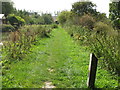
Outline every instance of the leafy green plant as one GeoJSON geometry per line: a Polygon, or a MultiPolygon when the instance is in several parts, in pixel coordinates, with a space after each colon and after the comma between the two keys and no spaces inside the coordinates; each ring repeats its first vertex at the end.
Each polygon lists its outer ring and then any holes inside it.
{"type": "Polygon", "coordinates": [[[17,28],[21,26],[25,23],[25,20],[19,16],[13,15],[15,14],[10,14],[7,18],[7,19],[11,25],[12,25],[16,28],[17,28]]]}
{"type": "MultiPolygon", "coordinates": [[[[89,58],[89,54],[90,54],[89,50],[86,49],[86,47],[77,45],[69,35],[65,30],[61,28],[56,28],[58,29],[54,29],[51,33],[53,37],[49,38],[44,38],[40,40],[38,45],[34,45],[31,49],[32,52],[28,54],[29,55],[22,60],[21,61],[12,63],[10,67],[10,70],[7,70],[5,74],[3,76],[3,88],[40,88],[44,87],[45,82],[52,82],[53,85],[57,88],[86,88],[88,89],[86,84],[88,76],[89,58]]],[[[109,72],[100,68],[102,67],[98,66],[98,67],[95,86],[98,88],[116,88],[117,84],[116,76],[113,76],[108,73],[109,72]]]]}
{"type": "Polygon", "coordinates": [[[110,72],[114,72],[119,75],[119,71],[120,72],[118,67],[120,67],[120,58],[118,54],[119,50],[118,43],[119,41],[118,36],[119,38],[117,30],[115,30],[110,26],[102,22],[97,22],[99,23],[96,23],[92,31],[86,29],[86,28],[74,25],[75,26],[68,26],[67,25],[66,30],[70,35],[73,34],[73,38],[74,37],[76,41],[77,38],[77,41],[81,44],[79,45],[83,45],[88,46],[91,51],[92,52],[96,54],[96,55],[99,59],[101,63],[100,63],[102,68],[104,68],[110,71],[110,72]]]}

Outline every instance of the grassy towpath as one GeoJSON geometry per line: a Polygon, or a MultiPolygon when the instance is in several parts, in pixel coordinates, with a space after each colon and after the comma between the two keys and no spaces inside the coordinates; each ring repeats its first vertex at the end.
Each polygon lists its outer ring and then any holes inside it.
{"type": "MultiPolygon", "coordinates": [[[[24,60],[17,63],[13,63],[11,66],[11,68],[8,72],[7,71],[5,76],[3,76],[3,87],[26,88],[38,88],[47,87],[46,83],[49,84],[50,84],[48,88],[51,86],[51,87],[62,88],[84,88],[88,87],[86,85],[88,73],[89,60],[89,56],[90,52],[86,50],[86,48],[82,46],[79,46],[73,42],[72,38],[66,33],[64,29],[60,28],[53,30],[50,38],[45,38],[40,40],[38,45],[33,46],[32,50],[31,48],[32,53],[27,56],[24,60]]],[[[117,86],[117,81],[106,71],[99,68],[101,67],[98,67],[97,77],[96,82],[96,87],[101,88],[108,88],[106,87],[112,88],[117,86]]]]}

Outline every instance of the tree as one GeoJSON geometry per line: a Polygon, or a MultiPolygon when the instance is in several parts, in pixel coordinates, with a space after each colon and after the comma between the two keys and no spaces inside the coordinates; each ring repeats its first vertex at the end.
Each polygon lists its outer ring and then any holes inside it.
{"type": "Polygon", "coordinates": [[[109,17],[112,21],[114,26],[115,27],[119,29],[120,29],[120,1],[118,2],[113,2],[109,4],[110,9],[109,10],[110,14],[109,12],[109,17]]]}
{"type": "Polygon", "coordinates": [[[91,2],[82,2],[78,1],[80,2],[75,2],[72,6],[72,10],[71,11],[75,13],[79,16],[81,16],[85,14],[90,14],[88,13],[92,14],[96,14],[96,9],[93,9],[97,6],[91,2]]]}
{"type": "Polygon", "coordinates": [[[44,24],[45,23],[44,18],[41,17],[43,16],[39,16],[37,20],[38,24],[44,24]]]}
{"type": "MultiPolygon", "coordinates": [[[[7,18],[7,16],[12,13],[14,9],[13,6],[13,2],[2,2],[2,14],[4,14],[5,18],[7,18]]],[[[7,19],[5,21],[5,23],[7,23],[7,19]]]]}
{"type": "Polygon", "coordinates": [[[29,12],[25,10],[18,10],[15,8],[14,7],[14,12],[13,13],[17,16],[18,16],[22,18],[26,21],[26,24],[30,24],[31,18],[29,15],[29,12]]]}
{"type": "Polygon", "coordinates": [[[9,16],[7,18],[10,24],[16,28],[17,28],[21,26],[25,23],[25,20],[22,18],[13,14],[9,14],[9,16]]]}
{"type": "Polygon", "coordinates": [[[13,7],[13,2],[2,2],[2,15],[3,13],[5,17],[6,17],[13,12],[14,8],[13,7]]]}
{"type": "Polygon", "coordinates": [[[53,19],[51,14],[42,14],[42,16],[44,20],[44,24],[52,24],[53,23],[53,19]]]}
{"type": "Polygon", "coordinates": [[[71,11],[62,11],[58,16],[58,22],[62,25],[66,23],[67,21],[71,19],[71,21],[74,15],[71,11]]]}

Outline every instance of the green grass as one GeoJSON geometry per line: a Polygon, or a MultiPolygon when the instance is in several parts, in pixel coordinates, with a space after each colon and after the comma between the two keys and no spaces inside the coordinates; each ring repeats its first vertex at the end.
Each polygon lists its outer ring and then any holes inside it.
{"type": "MultiPolygon", "coordinates": [[[[32,52],[22,61],[12,63],[10,67],[11,67],[9,71],[8,69],[3,76],[3,87],[8,88],[41,88],[43,85],[44,87],[44,82],[49,81],[53,83],[53,85],[57,87],[58,88],[87,88],[86,82],[87,82],[88,75],[89,57],[90,52],[85,48],[87,47],[79,46],[78,46],[66,32],[61,28],[57,28],[52,31],[50,38],[44,38],[39,41],[38,44],[33,46],[31,50],[32,52]],[[49,70],[49,69],[53,70],[51,73],[49,70]]],[[[96,84],[95,84],[97,88],[112,88],[117,87],[117,80],[115,80],[115,77],[110,75],[107,71],[102,69],[99,66],[98,68],[96,82],[96,84]]]]}

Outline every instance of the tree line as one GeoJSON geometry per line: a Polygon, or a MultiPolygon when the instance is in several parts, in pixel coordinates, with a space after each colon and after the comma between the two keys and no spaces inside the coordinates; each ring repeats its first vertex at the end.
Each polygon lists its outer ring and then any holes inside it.
{"type": "Polygon", "coordinates": [[[2,2],[2,14],[4,14],[5,20],[3,20],[3,24],[10,24],[16,28],[18,28],[23,25],[26,24],[30,25],[35,24],[52,24],[53,23],[53,19],[51,14],[49,13],[42,13],[41,15],[36,12],[31,12],[24,10],[17,10],[14,6],[13,8],[14,3],[11,1],[9,2],[2,2]]]}

